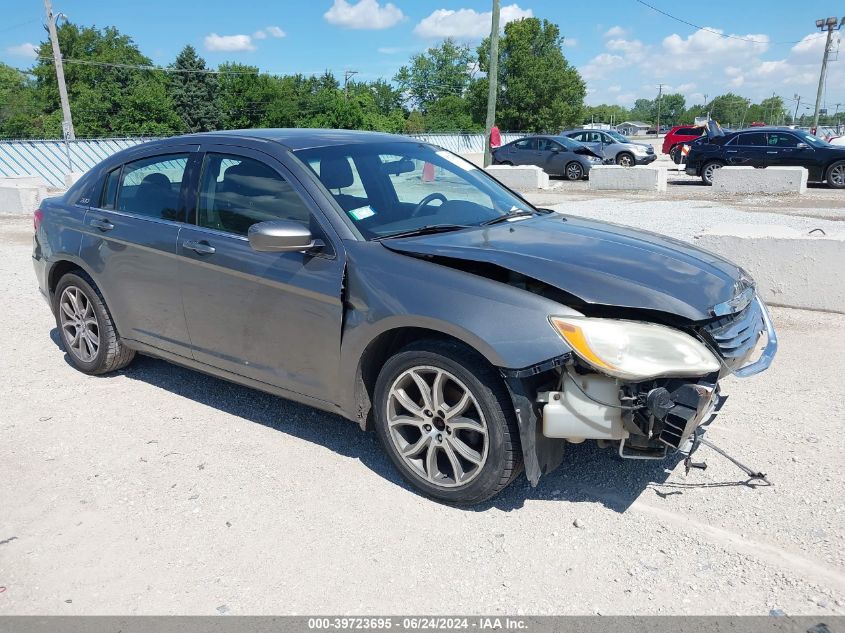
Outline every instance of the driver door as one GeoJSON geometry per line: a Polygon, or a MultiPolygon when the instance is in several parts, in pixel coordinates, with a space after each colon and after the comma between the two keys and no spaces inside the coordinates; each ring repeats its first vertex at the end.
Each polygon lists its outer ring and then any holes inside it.
{"type": "Polygon", "coordinates": [[[182,299],[194,359],[210,366],[317,399],[331,401],[336,390],[342,319],[341,290],[345,257],[339,241],[315,203],[281,163],[260,151],[226,145],[209,145],[202,148],[204,153],[195,204],[179,237],[177,251],[182,299]],[[288,220],[307,224],[315,238],[323,240],[325,247],[316,252],[269,253],[252,250],[246,234],[252,224],[268,220],[288,220]]]}

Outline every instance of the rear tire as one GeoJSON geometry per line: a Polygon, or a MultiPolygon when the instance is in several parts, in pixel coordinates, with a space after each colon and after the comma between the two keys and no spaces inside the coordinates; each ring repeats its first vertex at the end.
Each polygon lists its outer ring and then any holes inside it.
{"type": "Polygon", "coordinates": [[[101,293],[91,278],[81,270],[64,275],[58,282],[53,299],[53,308],[62,345],[72,366],[85,373],[95,375],[115,371],[128,365],[134,359],[135,351],[128,348],[121,341],[101,293]]]}
{"type": "Polygon", "coordinates": [[[500,165],[509,166],[513,166],[513,162],[509,161],[506,160],[499,163],[500,165]]]}
{"type": "Polygon", "coordinates": [[[724,164],[719,161],[709,161],[702,166],[701,173],[701,178],[704,184],[710,186],[712,185],[713,175],[716,170],[724,167],[724,164]]]}
{"type": "Polygon", "coordinates": [[[829,166],[826,175],[826,180],[829,187],[839,189],[845,188],[845,161],[838,161],[829,166]]]}
{"type": "Polygon", "coordinates": [[[384,365],[377,379],[374,397],[374,416],[377,433],[391,461],[406,481],[425,495],[438,501],[458,505],[477,504],[499,493],[521,472],[522,458],[518,427],[512,402],[501,378],[490,364],[475,351],[457,342],[429,339],[413,343],[392,356],[384,365]]]}
{"type": "Polygon", "coordinates": [[[568,180],[573,181],[581,180],[584,175],[584,170],[580,163],[573,161],[566,165],[564,172],[564,175],[568,180]]]}

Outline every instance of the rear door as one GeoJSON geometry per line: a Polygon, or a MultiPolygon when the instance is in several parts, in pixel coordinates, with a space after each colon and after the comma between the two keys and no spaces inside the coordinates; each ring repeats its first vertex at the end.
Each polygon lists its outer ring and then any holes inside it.
{"type": "Polygon", "coordinates": [[[728,164],[761,167],[771,164],[777,152],[769,149],[765,132],[747,132],[740,134],[731,141],[725,145],[725,154],[728,164]]]}
{"type": "Polygon", "coordinates": [[[80,255],[97,280],[122,337],[144,343],[153,347],[188,357],[191,353],[179,288],[176,249],[178,235],[185,223],[187,184],[198,145],[168,147],[167,153],[159,152],[133,160],[107,173],[99,199],[93,200],[85,218],[85,228],[80,255]]]}
{"type": "Polygon", "coordinates": [[[340,241],[316,204],[283,165],[273,157],[256,150],[226,145],[205,145],[196,202],[191,214],[192,224],[179,233],[178,254],[183,303],[195,359],[206,364],[294,392],[330,402],[336,390],[342,315],[341,290],[343,281],[344,259],[340,241]],[[268,220],[289,220],[305,224],[326,246],[317,253],[259,253],[251,248],[246,234],[251,224],[268,220]]]}
{"type": "Polygon", "coordinates": [[[537,143],[537,138],[525,138],[512,143],[513,151],[509,160],[515,165],[533,165],[538,164],[537,143]]]}
{"type": "Polygon", "coordinates": [[[566,163],[571,156],[561,144],[551,139],[545,138],[537,138],[537,153],[538,161],[536,165],[541,167],[547,173],[553,175],[563,175],[566,163]]]}

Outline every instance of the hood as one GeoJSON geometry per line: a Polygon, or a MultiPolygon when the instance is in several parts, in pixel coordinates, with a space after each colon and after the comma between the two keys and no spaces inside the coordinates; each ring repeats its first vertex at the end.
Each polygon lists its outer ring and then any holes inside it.
{"type": "Polygon", "coordinates": [[[553,214],[550,215],[445,233],[385,240],[381,243],[391,250],[408,255],[438,257],[487,263],[533,278],[575,297],[585,304],[658,311],[693,321],[702,321],[713,317],[712,306],[732,299],[750,283],[739,267],[713,254],[664,236],[601,222],[553,214]]]}

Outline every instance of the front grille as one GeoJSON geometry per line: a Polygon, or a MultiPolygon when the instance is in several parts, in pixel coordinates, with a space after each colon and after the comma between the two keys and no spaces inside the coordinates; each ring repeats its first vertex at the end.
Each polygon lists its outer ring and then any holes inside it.
{"type": "Polygon", "coordinates": [[[745,309],[738,313],[725,316],[702,327],[704,332],[712,341],[728,367],[733,369],[746,359],[752,351],[765,328],[762,311],[758,302],[753,300],[745,309]]]}

